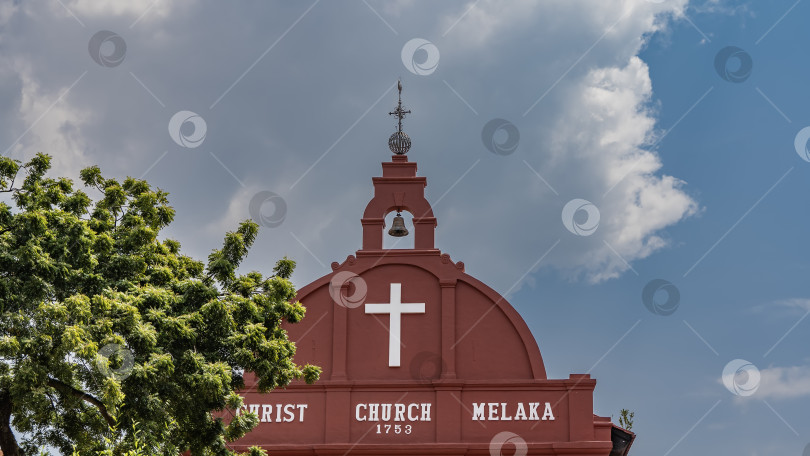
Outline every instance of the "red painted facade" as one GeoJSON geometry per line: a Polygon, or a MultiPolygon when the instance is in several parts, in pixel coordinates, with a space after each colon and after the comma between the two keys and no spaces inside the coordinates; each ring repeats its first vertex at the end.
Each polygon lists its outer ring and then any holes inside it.
{"type": "Polygon", "coordinates": [[[362,217],[362,248],[342,263],[332,263],[333,272],[300,289],[297,297],[308,309],[304,321],[287,327],[290,339],[297,342],[296,362],[322,366],[321,380],[312,386],[300,383],[263,395],[248,387],[244,392],[246,407],[258,413],[261,423],[233,447],[240,451],[257,444],[275,455],[469,455],[482,454],[609,455],[611,448],[611,419],[593,415],[593,392],[597,382],[588,375],[572,375],[567,379],[548,379],[539,348],[523,319],[500,294],[464,272],[464,265],[434,247],[435,216],[424,195],[426,178],[416,176],[416,164],[399,154],[383,164],[383,176],[373,178],[374,194],[362,217]],[[384,216],[397,209],[413,215],[414,249],[383,249],[384,216]],[[399,322],[399,344],[393,335],[399,322]]]}

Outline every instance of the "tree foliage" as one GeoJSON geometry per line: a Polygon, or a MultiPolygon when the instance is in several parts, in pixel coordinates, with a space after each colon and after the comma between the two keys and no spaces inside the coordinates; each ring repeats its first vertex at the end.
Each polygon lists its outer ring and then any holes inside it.
{"type": "Polygon", "coordinates": [[[226,443],[242,436],[258,423],[256,414],[242,413],[225,422],[211,412],[239,408],[243,402],[235,391],[244,386],[246,371],[256,375],[260,392],[282,387],[299,378],[314,383],[321,369],[292,363],[295,347],[281,327],[282,320],[294,323],[304,318],[305,308],[293,300],[296,292],[289,278],[296,263],[284,257],[268,278],[255,271],[241,276],[236,271],[257,236],[258,226],[250,221],[242,222],[236,230],[226,234],[223,247],[210,253],[206,264],[181,254],[178,241],[158,239],[158,234],[175,216],[165,193],[142,180],[127,178],[123,182],[103,177],[97,166],[82,170],[81,179],[90,193],[99,192],[95,201],[67,178],[47,178],[51,157],[39,153],[27,163],[0,157],[0,191],[8,197],[0,205],[0,447],[6,456],[33,455],[42,444],[56,448],[63,454],[154,454],[233,455],[226,443]]]}
{"type": "Polygon", "coordinates": [[[634,413],[627,409],[621,409],[620,414],[619,421],[619,425],[628,431],[632,430],[633,424],[634,413]]]}

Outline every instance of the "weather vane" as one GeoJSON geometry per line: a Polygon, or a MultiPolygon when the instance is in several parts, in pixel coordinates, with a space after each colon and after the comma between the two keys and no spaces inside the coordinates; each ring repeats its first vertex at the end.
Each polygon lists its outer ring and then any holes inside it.
{"type": "Polygon", "coordinates": [[[410,114],[411,110],[405,110],[402,105],[401,99],[402,87],[401,81],[398,79],[398,93],[399,91],[397,108],[388,114],[398,117],[398,127],[396,132],[389,137],[389,148],[394,154],[403,155],[410,149],[411,143],[410,138],[402,130],[402,120],[406,114],[410,114]]]}

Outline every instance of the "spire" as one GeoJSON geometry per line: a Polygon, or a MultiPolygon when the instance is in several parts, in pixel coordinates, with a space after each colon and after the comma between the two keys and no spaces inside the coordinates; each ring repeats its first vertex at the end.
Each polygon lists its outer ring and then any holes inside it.
{"type": "Polygon", "coordinates": [[[397,108],[393,111],[388,114],[391,115],[395,115],[398,120],[398,128],[397,133],[402,133],[402,120],[406,115],[412,112],[409,110],[405,110],[402,106],[401,98],[402,88],[401,80],[398,80],[398,103],[397,108]]]}
{"type": "Polygon", "coordinates": [[[410,114],[412,112],[403,108],[401,99],[402,87],[401,80],[398,80],[398,103],[396,109],[388,114],[398,117],[398,127],[396,132],[389,137],[389,148],[395,155],[403,155],[407,153],[411,146],[410,138],[402,130],[402,120],[406,114],[410,114]]]}

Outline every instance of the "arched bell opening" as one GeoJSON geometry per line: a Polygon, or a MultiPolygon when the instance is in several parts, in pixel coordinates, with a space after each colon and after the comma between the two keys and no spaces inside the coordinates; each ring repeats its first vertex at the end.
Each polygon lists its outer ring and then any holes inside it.
{"type": "Polygon", "coordinates": [[[405,210],[398,211],[394,210],[384,216],[385,223],[383,230],[383,249],[415,249],[415,230],[413,222],[413,216],[409,211],[405,210]]]}
{"type": "Polygon", "coordinates": [[[372,200],[367,208],[365,216],[361,220],[363,227],[363,250],[376,250],[386,248],[407,248],[421,250],[434,249],[434,231],[436,227],[436,220],[425,201],[423,211],[416,211],[428,214],[428,216],[415,216],[411,207],[400,207],[402,217],[409,234],[402,237],[407,239],[407,244],[403,241],[398,242],[395,247],[389,247],[388,232],[391,228],[396,217],[396,206],[380,207],[379,201],[372,200]],[[368,216],[375,213],[383,215],[381,217],[368,216]],[[405,245],[409,247],[399,247],[405,245]]]}

